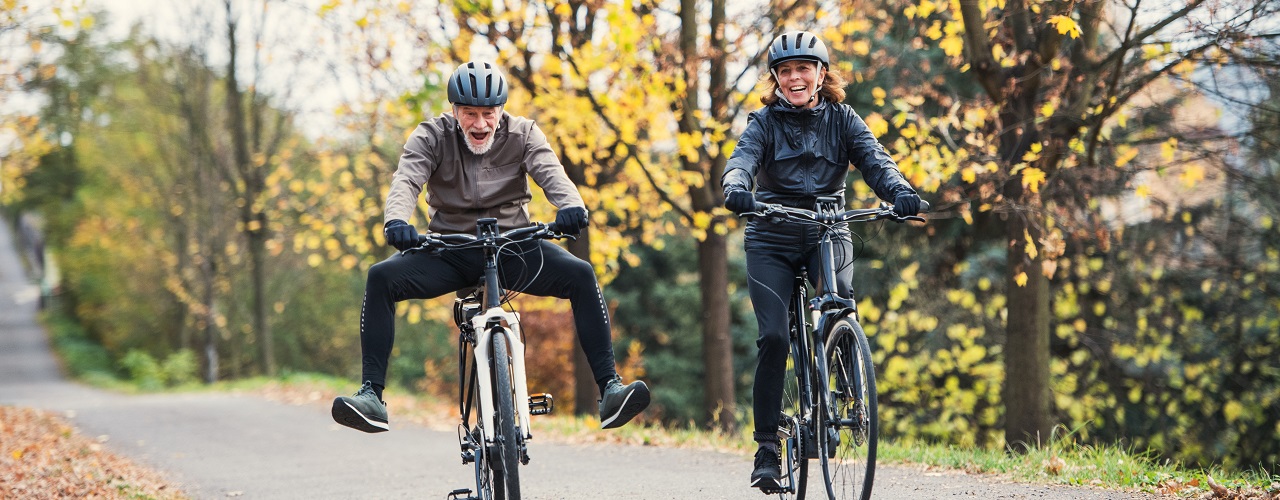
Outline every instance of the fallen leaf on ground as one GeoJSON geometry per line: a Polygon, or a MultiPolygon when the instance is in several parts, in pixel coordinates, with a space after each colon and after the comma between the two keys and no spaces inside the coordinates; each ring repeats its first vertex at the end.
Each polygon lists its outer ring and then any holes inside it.
{"type": "Polygon", "coordinates": [[[176,487],[166,482],[160,473],[137,465],[104,450],[97,440],[80,435],[63,419],[48,412],[27,408],[0,406],[0,442],[8,452],[0,454],[0,498],[117,498],[186,499],[176,487]]]}

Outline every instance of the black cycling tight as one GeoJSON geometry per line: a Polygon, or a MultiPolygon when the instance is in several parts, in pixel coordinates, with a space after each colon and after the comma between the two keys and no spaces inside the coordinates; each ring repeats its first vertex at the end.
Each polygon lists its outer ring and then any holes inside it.
{"type": "MultiPolygon", "coordinates": [[[[362,351],[363,379],[384,386],[394,339],[395,303],[404,300],[433,298],[477,284],[483,272],[483,249],[467,249],[435,253],[423,251],[407,254],[398,253],[370,268],[362,307],[360,331],[362,351]]],[[[503,289],[540,296],[551,296],[571,301],[577,336],[598,384],[604,384],[616,374],[607,309],[592,266],[546,240],[506,246],[499,260],[499,275],[503,289]]]]}

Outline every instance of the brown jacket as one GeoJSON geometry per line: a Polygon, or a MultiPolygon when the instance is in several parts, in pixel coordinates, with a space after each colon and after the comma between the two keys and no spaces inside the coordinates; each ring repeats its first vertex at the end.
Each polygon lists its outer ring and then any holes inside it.
{"type": "Polygon", "coordinates": [[[420,123],[407,141],[389,190],[384,211],[384,222],[394,219],[409,221],[423,187],[427,188],[426,200],[428,207],[429,231],[439,233],[475,233],[477,218],[495,217],[503,229],[530,225],[527,205],[532,196],[528,181],[529,176],[542,188],[548,200],[558,208],[585,205],[575,185],[569,179],[543,133],[532,120],[508,114],[504,111],[496,131],[492,148],[483,155],[476,155],[467,148],[456,117],[446,114],[420,123]]]}

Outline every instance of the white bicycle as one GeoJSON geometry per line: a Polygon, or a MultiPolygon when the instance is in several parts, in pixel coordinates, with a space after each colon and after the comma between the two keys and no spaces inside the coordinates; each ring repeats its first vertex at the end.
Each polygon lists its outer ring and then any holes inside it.
{"type": "Polygon", "coordinates": [[[530,432],[530,416],[550,413],[555,408],[550,394],[529,394],[526,376],[524,349],[518,313],[503,309],[505,291],[501,288],[498,273],[498,258],[503,246],[534,240],[572,238],[567,235],[552,231],[542,224],[500,232],[495,218],[477,220],[477,235],[455,234],[422,236],[419,250],[442,251],[479,248],[484,250],[484,270],[481,282],[475,287],[459,291],[454,308],[454,318],[459,331],[459,398],[461,418],[458,431],[463,464],[473,464],[476,489],[455,489],[446,498],[450,500],[516,500],[520,499],[519,466],[528,463],[527,445],[532,436],[530,432]]]}

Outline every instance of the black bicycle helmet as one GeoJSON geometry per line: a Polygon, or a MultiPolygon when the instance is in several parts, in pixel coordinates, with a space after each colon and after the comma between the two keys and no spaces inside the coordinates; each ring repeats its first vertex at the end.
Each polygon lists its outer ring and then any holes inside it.
{"type": "Polygon", "coordinates": [[[771,70],[782,62],[795,59],[810,60],[819,62],[825,67],[829,68],[829,54],[826,46],[816,35],[807,31],[795,31],[784,33],[775,38],[769,49],[768,56],[768,65],[771,70]]]}
{"type": "Polygon", "coordinates": [[[449,79],[447,91],[449,102],[456,105],[476,106],[487,107],[504,105],[507,101],[508,94],[505,79],[495,66],[485,62],[478,62],[472,61],[459,66],[449,79]]]}

